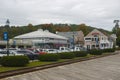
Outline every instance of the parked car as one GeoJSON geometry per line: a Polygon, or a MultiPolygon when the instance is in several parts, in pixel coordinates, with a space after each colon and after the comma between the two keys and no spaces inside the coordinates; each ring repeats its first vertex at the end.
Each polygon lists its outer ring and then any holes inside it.
{"type": "Polygon", "coordinates": [[[73,51],[81,51],[81,47],[78,47],[76,46],[72,49],[69,50],[73,51]]]}
{"type": "Polygon", "coordinates": [[[59,47],[58,53],[65,52],[71,52],[71,50],[67,47],[59,47]]]}
{"type": "Polygon", "coordinates": [[[44,49],[40,49],[38,54],[47,54],[47,53],[44,49]]]}
{"type": "Polygon", "coordinates": [[[7,55],[6,51],[0,50],[0,58],[4,56],[8,56],[7,55]]]}
{"type": "Polygon", "coordinates": [[[0,57],[7,56],[7,55],[12,56],[16,56],[23,55],[24,57],[24,54],[19,54],[16,52],[11,50],[10,49],[8,54],[7,51],[7,50],[1,50],[0,53],[0,57]]]}
{"type": "Polygon", "coordinates": [[[17,50],[15,51],[19,54],[23,54],[27,56],[29,56],[27,57],[31,60],[38,59],[39,54],[37,54],[29,50],[17,50]]]}
{"type": "Polygon", "coordinates": [[[45,54],[47,52],[45,52],[41,49],[32,48],[28,48],[28,50],[32,51],[37,54],[45,54]]]}
{"type": "MultiPolygon", "coordinates": [[[[21,50],[18,48],[9,48],[9,50],[21,50]]],[[[7,48],[3,49],[6,50],[7,50],[7,48]]]]}
{"type": "Polygon", "coordinates": [[[43,49],[43,52],[50,53],[58,53],[57,49],[43,49]]]}
{"type": "Polygon", "coordinates": [[[20,54],[19,52],[19,54],[15,51],[17,50],[9,50],[9,55],[20,56],[18,55],[23,55],[25,54],[20,54]]]}

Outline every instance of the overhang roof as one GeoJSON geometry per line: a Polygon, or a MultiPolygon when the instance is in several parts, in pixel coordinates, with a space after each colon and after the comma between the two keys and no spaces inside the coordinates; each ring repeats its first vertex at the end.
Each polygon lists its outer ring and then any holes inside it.
{"type": "Polygon", "coordinates": [[[37,31],[32,32],[21,35],[14,37],[16,39],[21,39],[19,38],[23,39],[21,38],[25,39],[29,38],[27,39],[32,38],[37,38],[44,37],[51,38],[62,39],[66,39],[68,38],[58,35],[57,35],[48,31],[49,30],[45,30],[43,31],[42,29],[38,29],[37,31]]]}

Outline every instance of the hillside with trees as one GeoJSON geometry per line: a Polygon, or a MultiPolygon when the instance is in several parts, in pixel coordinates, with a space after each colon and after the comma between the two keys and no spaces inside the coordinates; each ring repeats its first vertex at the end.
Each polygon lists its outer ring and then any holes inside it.
{"type": "MultiPolygon", "coordinates": [[[[39,29],[41,29],[46,30],[46,29],[53,33],[57,32],[55,31],[62,32],[73,31],[77,31],[82,30],[85,35],[86,35],[91,31],[96,28],[89,26],[88,26],[85,24],[75,25],[77,24],[54,24],[50,23],[52,24],[45,24],[35,25],[29,24],[26,26],[13,26],[7,27],[1,26],[0,29],[0,40],[3,40],[3,32],[8,31],[9,35],[9,37],[10,39],[15,37],[16,36],[27,33],[38,30],[39,29]]],[[[98,29],[101,31],[106,34],[111,34],[111,32],[101,29],[98,29]]]]}

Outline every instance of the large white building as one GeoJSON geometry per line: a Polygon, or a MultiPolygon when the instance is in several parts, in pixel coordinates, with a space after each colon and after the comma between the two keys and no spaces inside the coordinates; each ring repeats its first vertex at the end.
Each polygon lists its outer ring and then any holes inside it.
{"type": "Polygon", "coordinates": [[[68,44],[68,38],[58,35],[55,34],[48,31],[49,30],[44,30],[44,31],[41,29],[38,30],[33,32],[32,32],[21,35],[14,37],[14,41],[15,45],[28,46],[36,47],[43,48],[59,48],[61,46],[67,46],[68,44]]]}

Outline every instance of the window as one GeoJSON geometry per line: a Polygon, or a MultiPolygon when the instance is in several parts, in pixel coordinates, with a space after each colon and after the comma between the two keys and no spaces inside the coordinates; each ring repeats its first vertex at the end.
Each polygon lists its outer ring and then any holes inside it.
{"type": "Polygon", "coordinates": [[[97,35],[94,35],[94,37],[97,37],[97,35]]]}
{"type": "Polygon", "coordinates": [[[85,40],[91,40],[91,38],[85,38],[85,40]]]}
{"type": "Polygon", "coordinates": [[[93,48],[95,48],[95,45],[92,45],[93,48]]]}
{"type": "Polygon", "coordinates": [[[102,39],[103,41],[103,36],[102,39]]]}
{"type": "Polygon", "coordinates": [[[99,45],[96,45],[96,47],[99,47],[99,45]]]}
{"type": "Polygon", "coordinates": [[[94,41],[94,38],[92,38],[92,41],[94,41]]]}

